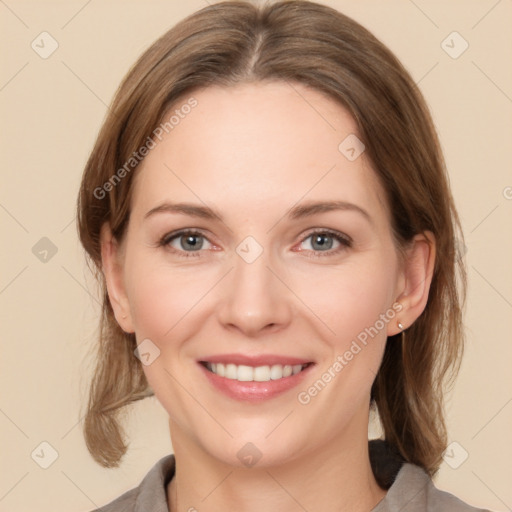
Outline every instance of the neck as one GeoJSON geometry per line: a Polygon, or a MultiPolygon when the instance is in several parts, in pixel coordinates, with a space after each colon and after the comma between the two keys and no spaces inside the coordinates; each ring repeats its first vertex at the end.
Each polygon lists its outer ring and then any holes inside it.
{"type": "Polygon", "coordinates": [[[172,443],[175,448],[176,473],[166,489],[171,512],[188,512],[206,509],[212,512],[239,510],[246,512],[266,510],[279,510],[283,512],[295,512],[302,509],[310,512],[332,509],[342,512],[370,512],[384,497],[386,492],[378,486],[373,474],[369,460],[367,435],[356,439],[352,436],[343,435],[343,439],[332,440],[317,448],[314,453],[309,453],[282,464],[265,467],[254,466],[250,468],[231,466],[209,455],[174,425],[171,430],[172,443]]]}

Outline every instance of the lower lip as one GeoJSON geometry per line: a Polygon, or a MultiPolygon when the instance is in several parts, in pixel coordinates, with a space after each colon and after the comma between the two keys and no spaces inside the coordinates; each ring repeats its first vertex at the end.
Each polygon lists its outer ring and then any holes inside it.
{"type": "Polygon", "coordinates": [[[262,382],[251,381],[249,382],[244,382],[233,379],[222,377],[210,371],[200,363],[198,363],[209,382],[217,389],[229,397],[238,400],[250,402],[257,402],[275,397],[297,386],[306,376],[314,365],[310,365],[297,374],[279,379],[262,382]]]}

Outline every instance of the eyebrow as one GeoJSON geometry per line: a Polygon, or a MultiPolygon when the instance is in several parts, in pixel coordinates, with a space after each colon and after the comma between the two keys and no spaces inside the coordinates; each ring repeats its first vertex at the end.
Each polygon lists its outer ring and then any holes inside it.
{"type": "MultiPolygon", "coordinates": [[[[312,216],[316,214],[333,211],[354,211],[359,213],[372,224],[372,219],[370,215],[366,210],[355,204],[344,201],[320,201],[316,202],[309,202],[293,207],[286,213],[291,220],[295,220],[312,216]]],[[[177,203],[165,202],[148,211],[143,218],[146,219],[158,213],[182,214],[205,219],[223,221],[222,215],[211,208],[206,206],[201,206],[196,204],[183,202],[177,203]]]]}

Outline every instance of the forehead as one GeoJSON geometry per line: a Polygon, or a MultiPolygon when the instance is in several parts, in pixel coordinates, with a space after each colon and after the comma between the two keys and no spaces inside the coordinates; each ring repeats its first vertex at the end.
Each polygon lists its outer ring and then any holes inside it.
{"type": "Polygon", "coordinates": [[[210,87],[194,92],[192,96],[196,106],[180,110],[180,106],[190,103],[190,97],[183,97],[164,117],[164,122],[173,116],[173,121],[143,161],[136,173],[132,206],[132,210],[147,209],[164,200],[199,200],[211,205],[219,205],[219,209],[233,208],[233,212],[253,208],[290,207],[302,198],[307,199],[351,200],[368,209],[385,211],[384,192],[364,153],[353,161],[347,157],[345,141],[357,141],[357,125],[347,110],[338,103],[317,91],[297,83],[273,82],[246,84],[229,87],[210,87]]]}

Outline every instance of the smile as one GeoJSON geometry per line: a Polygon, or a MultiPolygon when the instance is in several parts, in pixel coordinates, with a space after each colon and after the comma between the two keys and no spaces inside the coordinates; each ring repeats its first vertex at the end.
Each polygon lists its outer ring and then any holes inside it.
{"type": "Polygon", "coordinates": [[[227,379],[236,380],[240,382],[265,382],[283,379],[297,374],[301,372],[311,364],[311,363],[290,365],[283,365],[279,364],[258,366],[238,365],[230,363],[223,363],[201,362],[211,372],[227,379]]]}

